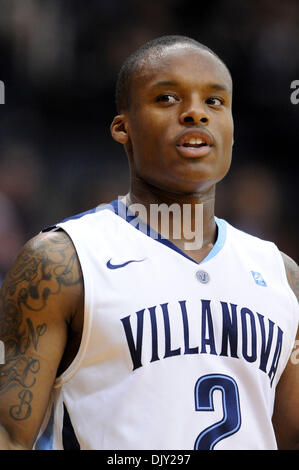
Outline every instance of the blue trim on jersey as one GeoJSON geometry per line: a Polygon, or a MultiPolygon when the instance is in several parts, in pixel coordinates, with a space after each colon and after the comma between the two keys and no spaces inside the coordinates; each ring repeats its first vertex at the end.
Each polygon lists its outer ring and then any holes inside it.
{"type": "MultiPolygon", "coordinates": [[[[215,220],[218,230],[217,239],[215,244],[207,256],[199,263],[190,257],[169,240],[165,238],[146,223],[140,219],[132,212],[129,209],[124,203],[116,199],[108,203],[96,207],[92,209],[78,214],[65,219],[60,223],[63,223],[72,220],[78,219],[86,215],[98,212],[102,210],[110,210],[130,223],[134,220],[134,227],[154,239],[180,254],[196,264],[201,264],[208,261],[218,254],[223,247],[226,239],[226,222],[222,219],[220,219],[215,216],[215,220]]],[[[55,228],[55,225],[42,230],[45,231],[55,228]]]]}
{"type": "MultiPolygon", "coordinates": [[[[218,254],[223,247],[225,243],[226,237],[226,231],[227,227],[226,222],[222,219],[220,219],[215,216],[215,221],[217,225],[218,230],[217,239],[215,244],[212,249],[206,257],[199,263],[190,257],[173,243],[169,240],[165,238],[151,227],[144,222],[140,220],[139,227],[135,226],[135,228],[141,230],[142,227],[142,232],[147,234],[147,235],[172,249],[191,261],[197,264],[201,264],[206,262],[211,259],[218,254]]],[[[136,215],[129,211],[129,208],[125,204],[118,200],[114,200],[108,204],[113,207],[114,212],[121,217],[125,215],[124,219],[130,223],[132,219],[136,219],[136,215]],[[119,211],[119,207],[121,207],[121,214],[119,211]]]]}
{"type": "MultiPolygon", "coordinates": [[[[98,206],[92,209],[86,211],[69,217],[64,219],[58,223],[64,223],[68,221],[78,219],[86,215],[95,213],[103,209],[111,209],[111,207],[114,212],[116,211],[114,209],[115,205],[113,200],[112,203],[108,204],[103,204],[102,206],[98,206]]],[[[44,232],[52,230],[55,228],[57,228],[57,224],[53,224],[55,225],[48,226],[41,230],[44,232]]],[[[117,199],[116,202],[117,204],[117,199]]]]}
{"type": "Polygon", "coordinates": [[[38,439],[35,445],[35,450],[52,450],[53,445],[54,433],[53,429],[54,421],[54,406],[52,406],[51,412],[48,423],[44,431],[40,437],[38,439]]]}
{"type": "Polygon", "coordinates": [[[206,257],[202,260],[200,264],[205,262],[211,259],[217,255],[223,247],[225,243],[226,239],[226,235],[227,227],[225,220],[219,218],[215,216],[215,221],[217,225],[218,229],[217,239],[212,249],[206,257]]]}

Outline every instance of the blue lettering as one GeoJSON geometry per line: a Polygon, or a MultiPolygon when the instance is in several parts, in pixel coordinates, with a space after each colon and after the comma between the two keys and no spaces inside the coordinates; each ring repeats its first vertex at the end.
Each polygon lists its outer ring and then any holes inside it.
{"type": "MultiPolygon", "coordinates": [[[[152,363],[160,360],[159,353],[159,341],[165,334],[165,351],[164,358],[182,355],[204,354],[217,355],[214,333],[214,322],[216,317],[212,315],[211,300],[201,299],[201,329],[198,333],[199,346],[190,345],[190,322],[196,314],[189,315],[186,299],[178,301],[180,308],[181,317],[172,315],[168,303],[164,303],[159,306],[152,306],[137,312],[132,326],[132,319],[130,315],[121,319],[133,366],[133,371],[143,366],[142,359],[146,361],[143,349],[143,335],[148,335],[149,350],[147,359],[152,363]],[[177,334],[181,334],[181,347],[174,348],[172,344],[173,338],[175,332],[175,341],[179,341],[177,334]],[[144,324],[145,309],[149,312],[148,322],[144,324]],[[158,322],[159,318],[163,319],[164,327],[158,322]]],[[[241,347],[243,359],[252,364],[257,361],[257,345],[259,345],[259,369],[269,376],[271,387],[278,368],[283,342],[283,332],[274,322],[257,312],[253,312],[245,306],[239,310],[237,304],[220,301],[222,312],[222,339],[220,356],[238,358],[241,354],[241,347]],[[276,345],[274,341],[274,331],[275,327],[277,331],[276,345]]],[[[217,322],[221,322],[221,316],[218,315],[217,322]]],[[[193,332],[198,331],[193,328],[193,332]]]]}
{"type": "Polygon", "coordinates": [[[202,339],[201,343],[202,347],[201,349],[201,353],[206,353],[206,345],[209,345],[210,349],[210,354],[217,355],[216,348],[215,350],[215,345],[213,325],[211,312],[210,305],[210,300],[205,300],[201,299],[202,305],[202,339]],[[208,338],[206,338],[206,328],[208,331],[208,338]]]}
{"type": "Polygon", "coordinates": [[[156,306],[149,308],[151,324],[152,334],[152,357],[150,362],[153,362],[159,360],[158,351],[157,331],[157,327],[156,312],[156,306]]]}
{"type": "Polygon", "coordinates": [[[190,348],[189,343],[189,326],[187,313],[186,308],[186,302],[185,300],[183,301],[179,301],[181,308],[182,316],[183,320],[184,338],[184,343],[185,347],[184,354],[197,354],[199,349],[200,348],[196,347],[190,348]]]}
{"type": "Polygon", "coordinates": [[[134,370],[142,366],[141,358],[142,348],[143,325],[144,313],[145,308],[143,310],[136,312],[137,318],[137,335],[136,344],[133,337],[132,330],[130,322],[130,316],[121,319],[125,332],[133,364],[133,370],[134,370]]]}
{"type": "Polygon", "coordinates": [[[224,356],[228,356],[228,342],[230,346],[231,357],[238,358],[237,351],[238,342],[237,315],[236,311],[237,305],[233,304],[230,304],[231,308],[231,314],[230,316],[228,304],[225,302],[221,302],[222,310],[223,323],[222,336],[222,347],[220,355],[224,356]]]}
{"type": "Polygon", "coordinates": [[[270,379],[271,387],[275,376],[278,366],[280,356],[282,348],[283,331],[278,327],[277,341],[274,355],[271,367],[269,371],[268,375],[270,379]]]}
{"type": "Polygon", "coordinates": [[[267,345],[266,342],[266,337],[264,320],[264,316],[258,313],[257,313],[260,325],[262,341],[261,348],[261,355],[259,368],[264,372],[266,372],[267,363],[268,361],[272,343],[273,335],[274,322],[270,320],[268,320],[269,324],[269,332],[267,341],[267,345]]]}
{"type": "Polygon", "coordinates": [[[256,329],[254,316],[252,312],[247,308],[242,308],[241,311],[242,334],[242,353],[245,360],[249,362],[255,362],[257,358],[257,350],[256,333],[256,329]],[[246,316],[249,316],[250,321],[251,337],[251,355],[248,354],[248,336],[246,316]]]}
{"type": "Polygon", "coordinates": [[[165,336],[165,353],[164,358],[175,356],[181,354],[181,350],[180,348],[174,349],[176,350],[171,350],[171,335],[169,318],[168,309],[168,303],[161,305],[164,320],[165,336]]]}

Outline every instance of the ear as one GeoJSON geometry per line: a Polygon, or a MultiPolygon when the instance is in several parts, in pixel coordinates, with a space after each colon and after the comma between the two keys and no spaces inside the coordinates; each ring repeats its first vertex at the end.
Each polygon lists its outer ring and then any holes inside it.
{"type": "Polygon", "coordinates": [[[114,117],[110,127],[111,134],[114,140],[122,144],[126,144],[128,142],[129,138],[128,131],[128,127],[126,118],[124,114],[122,114],[114,117]]]}

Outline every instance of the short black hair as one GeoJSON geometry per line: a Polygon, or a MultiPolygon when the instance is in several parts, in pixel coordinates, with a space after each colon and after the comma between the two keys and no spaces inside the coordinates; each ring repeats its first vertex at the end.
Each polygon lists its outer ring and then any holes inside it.
{"type": "Polygon", "coordinates": [[[118,113],[128,109],[130,102],[130,87],[132,79],[138,70],[141,61],[151,49],[161,50],[167,46],[171,46],[175,44],[192,45],[201,49],[209,52],[219,59],[225,66],[227,68],[223,61],[218,57],[216,53],[206,46],[196,40],[186,36],[178,35],[167,35],[148,41],[140,47],[126,59],[121,68],[117,77],[115,97],[116,106],[118,113]]]}

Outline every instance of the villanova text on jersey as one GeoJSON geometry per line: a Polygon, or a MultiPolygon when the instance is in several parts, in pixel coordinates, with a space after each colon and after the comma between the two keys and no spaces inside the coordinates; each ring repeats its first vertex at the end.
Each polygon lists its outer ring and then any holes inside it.
{"type": "Polygon", "coordinates": [[[264,315],[253,311],[246,307],[241,307],[236,304],[220,301],[222,316],[221,320],[222,324],[221,341],[217,343],[214,335],[213,310],[213,301],[206,299],[201,299],[201,304],[198,311],[199,323],[196,330],[188,315],[188,304],[186,300],[178,301],[181,319],[181,339],[180,344],[173,344],[172,339],[171,305],[167,303],[142,309],[135,313],[135,328],[133,325],[132,314],[121,319],[124,329],[131,357],[134,370],[143,366],[145,361],[153,362],[179,355],[202,354],[207,354],[231,357],[244,360],[251,363],[255,363],[259,369],[268,375],[271,386],[276,373],[282,348],[283,332],[279,326],[269,319],[265,319],[264,315]],[[151,339],[151,346],[147,356],[143,350],[143,339],[145,335],[149,335],[151,339]],[[196,331],[197,341],[192,344],[190,340],[190,330],[196,331]],[[159,336],[163,336],[164,346],[159,351],[158,340],[159,336]],[[151,319],[145,332],[144,320],[147,315],[151,319]],[[158,327],[157,317],[162,317],[162,324],[158,327]]]}

